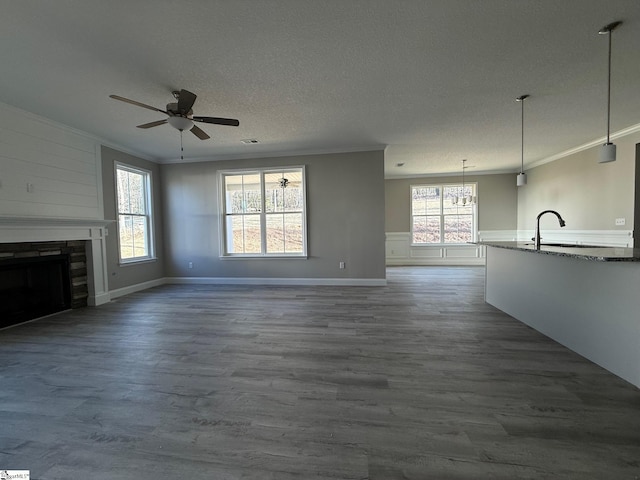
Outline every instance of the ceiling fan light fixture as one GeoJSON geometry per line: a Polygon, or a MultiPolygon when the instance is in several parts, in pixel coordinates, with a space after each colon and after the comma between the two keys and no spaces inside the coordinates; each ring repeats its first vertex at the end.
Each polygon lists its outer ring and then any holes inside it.
{"type": "Polygon", "coordinates": [[[176,129],[182,131],[186,130],[190,130],[193,126],[193,121],[188,118],[179,116],[170,116],[167,120],[170,125],[176,129]]]}
{"type": "Polygon", "coordinates": [[[109,95],[110,98],[123,102],[167,115],[168,119],[145,123],[136,127],[146,129],[166,124],[168,124],[182,133],[184,130],[188,130],[194,135],[201,140],[206,140],[211,137],[204,131],[193,123],[197,122],[218,125],[239,126],[239,121],[236,119],[217,117],[201,116],[193,116],[193,112],[192,108],[198,95],[183,89],[179,91],[175,90],[172,93],[177,102],[172,102],[166,105],[166,111],[140,102],[116,95],[109,95]]]}

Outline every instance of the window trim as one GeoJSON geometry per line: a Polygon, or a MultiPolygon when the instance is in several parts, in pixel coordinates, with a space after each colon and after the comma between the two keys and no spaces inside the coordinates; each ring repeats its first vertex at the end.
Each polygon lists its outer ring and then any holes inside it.
{"type": "Polygon", "coordinates": [[[289,165],[287,166],[261,167],[241,169],[227,169],[218,171],[219,233],[219,259],[231,259],[308,259],[308,242],[307,215],[308,205],[307,198],[306,165],[289,165]],[[266,247],[266,229],[265,192],[266,188],[264,180],[265,174],[282,172],[289,170],[300,170],[301,174],[302,198],[303,202],[302,219],[302,233],[303,251],[299,253],[268,253],[266,247]],[[261,230],[261,247],[262,253],[228,253],[226,242],[227,237],[226,224],[225,177],[231,175],[246,175],[249,174],[258,174],[260,178],[261,199],[262,203],[260,213],[259,211],[261,230]]]}
{"type": "MultiPolygon", "coordinates": [[[[417,184],[411,184],[409,190],[409,211],[410,233],[410,247],[445,247],[466,245],[468,242],[449,243],[442,241],[438,243],[415,243],[413,240],[414,237],[413,232],[413,203],[412,192],[414,188],[429,187],[440,187],[443,191],[445,187],[458,186],[462,186],[462,182],[448,182],[444,183],[437,183],[427,184],[423,183],[417,184]]],[[[478,186],[478,182],[465,182],[464,185],[473,185],[476,199],[476,203],[472,205],[473,209],[472,236],[470,243],[477,242],[478,234],[478,207],[479,203],[478,186]]],[[[444,195],[440,194],[440,199],[440,239],[444,240],[444,218],[446,214],[443,213],[444,203],[444,195]]]]}
{"type": "Polygon", "coordinates": [[[121,266],[153,262],[157,260],[155,253],[154,218],[153,205],[153,193],[152,189],[153,183],[152,172],[147,169],[117,161],[114,161],[114,179],[115,209],[117,237],[118,263],[121,266]],[[144,175],[145,181],[145,205],[147,213],[144,217],[147,219],[148,237],[148,255],[122,259],[122,251],[120,243],[120,214],[118,204],[118,170],[124,170],[130,172],[144,175]]]}

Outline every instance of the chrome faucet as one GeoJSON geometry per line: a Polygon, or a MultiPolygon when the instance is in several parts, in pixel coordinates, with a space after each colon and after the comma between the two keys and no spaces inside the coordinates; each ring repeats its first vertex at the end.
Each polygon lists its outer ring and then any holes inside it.
{"type": "Polygon", "coordinates": [[[557,211],[551,210],[545,210],[540,213],[537,217],[536,221],[535,238],[534,237],[535,245],[535,249],[539,251],[541,243],[540,228],[540,219],[543,215],[547,213],[551,213],[555,215],[558,219],[560,227],[565,227],[565,222],[557,211]]]}

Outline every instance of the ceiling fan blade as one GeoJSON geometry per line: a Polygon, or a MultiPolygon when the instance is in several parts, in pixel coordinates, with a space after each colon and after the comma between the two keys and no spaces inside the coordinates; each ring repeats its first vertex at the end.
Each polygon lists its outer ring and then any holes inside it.
{"type": "Polygon", "coordinates": [[[239,126],[239,121],[236,119],[214,117],[194,116],[191,118],[195,121],[212,124],[232,126],[239,126]]]}
{"type": "Polygon", "coordinates": [[[148,105],[123,97],[116,95],[110,95],[110,98],[134,105],[151,110],[166,114],[168,115],[169,114],[165,111],[152,106],[148,105]]]}
{"type": "Polygon", "coordinates": [[[137,126],[137,128],[147,129],[153,127],[161,125],[168,123],[166,119],[162,120],[161,120],[148,123],[140,125],[137,126]]]}
{"type": "Polygon", "coordinates": [[[185,115],[189,113],[197,97],[194,93],[188,91],[184,89],[180,91],[178,98],[178,112],[185,115]]]}
{"type": "Polygon", "coordinates": [[[194,125],[191,129],[190,131],[200,139],[203,140],[209,139],[210,137],[208,134],[198,127],[194,125]]]}

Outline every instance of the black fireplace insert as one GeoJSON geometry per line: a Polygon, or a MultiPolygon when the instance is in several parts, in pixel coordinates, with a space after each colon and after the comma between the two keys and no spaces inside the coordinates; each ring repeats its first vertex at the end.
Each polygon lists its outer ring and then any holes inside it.
{"type": "Polygon", "coordinates": [[[68,254],[18,258],[13,258],[0,261],[0,328],[12,325],[44,316],[71,308],[71,293],[70,260],[68,254]]]}

